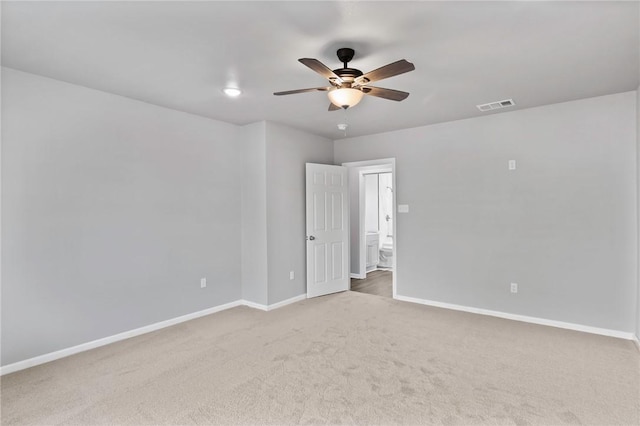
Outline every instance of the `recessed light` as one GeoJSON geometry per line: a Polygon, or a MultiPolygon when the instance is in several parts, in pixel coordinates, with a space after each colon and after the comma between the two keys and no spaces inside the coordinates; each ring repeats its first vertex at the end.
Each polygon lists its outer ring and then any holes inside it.
{"type": "Polygon", "coordinates": [[[238,97],[242,92],[240,89],[236,88],[226,87],[228,88],[224,88],[223,91],[227,96],[232,97],[238,97]]]}

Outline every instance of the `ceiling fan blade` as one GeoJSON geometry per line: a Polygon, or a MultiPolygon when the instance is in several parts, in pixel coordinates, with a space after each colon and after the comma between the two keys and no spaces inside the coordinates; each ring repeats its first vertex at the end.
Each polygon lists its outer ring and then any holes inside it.
{"type": "Polygon", "coordinates": [[[409,96],[408,92],[401,91],[390,89],[375,87],[366,86],[359,88],[362,92],[368,95],[374,96],[390,100],[401,101],[405,99],[409,96]]]}
{"type": "Polygon", "coordinates": [[[340,84],[344,81],[341,78],[325,65],[316,59],[310,58],[302,58],[298,60],[300,62],[330,81],[340,84]]]}
{"type": "Polygon", "coordinates": [[[324,91],[328,91],[332,89],[332,87],[316,87],[318,88],[313,88],[301,89],[286,91],[279,92],[275,92],[274,95],[280,96],[281,95],[287,95],[301,93],[310,92],[314,92],[318,91],[320,92],[324,91]]]}
{"type": "Polygon", "coordinates": [[[343,108],[339,107],[332,103],[330,103],[329,106],[328,111],[336,111],[341,109],[343,108]]]}
{"type": "Polygon", "coordinates": [[[403,59],[402,59],[367,73],[355,79],[355,85],[362,85],[405,73],[411,71],[415,70],[415,65],[403,59]]]}

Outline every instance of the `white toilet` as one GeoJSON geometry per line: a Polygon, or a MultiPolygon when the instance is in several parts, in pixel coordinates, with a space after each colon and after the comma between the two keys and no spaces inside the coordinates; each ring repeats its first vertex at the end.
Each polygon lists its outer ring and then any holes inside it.
{"type": "Polygon", "coordinates": [[[387,236],[379,250],[379,258],[378,269],[391,269],[393,265],[393,240],[392,236],[387,236]]]}

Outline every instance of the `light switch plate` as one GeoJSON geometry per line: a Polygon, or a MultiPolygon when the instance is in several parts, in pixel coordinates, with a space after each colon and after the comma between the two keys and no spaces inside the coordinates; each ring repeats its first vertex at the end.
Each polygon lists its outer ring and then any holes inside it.
{"type": "Polygon", "coordinates": [[[399,204],[398,207],[398,213],[408,213],[409,211],[409,205],[403,204],[399,204]]]}

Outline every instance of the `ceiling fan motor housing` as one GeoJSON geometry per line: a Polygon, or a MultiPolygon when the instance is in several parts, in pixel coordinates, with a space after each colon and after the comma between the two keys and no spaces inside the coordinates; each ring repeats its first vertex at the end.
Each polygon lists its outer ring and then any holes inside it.
{"type": "Polygon", "coordinates": [[[339,48],[337,52],[338,59],[343,63],[344,67],[332,71],[338,76],[346,83],[347,83],[346,87],[350,87],[350,83],[351,83],[358,77],[363,75],[363,72],[357,69],[351,68],[348,67],[348,63],[352,60],[355,53],[353,49],[349,48],[339,48]]]}
{"type": "Polygon", "coordinates": [[[349,83],[353,82],[354,79],[364,74],[359,70],[358,69],[348,68],[342,68],[340,69],[336,69],[332,71],[337,75],[344,81],[349,83]]]}

